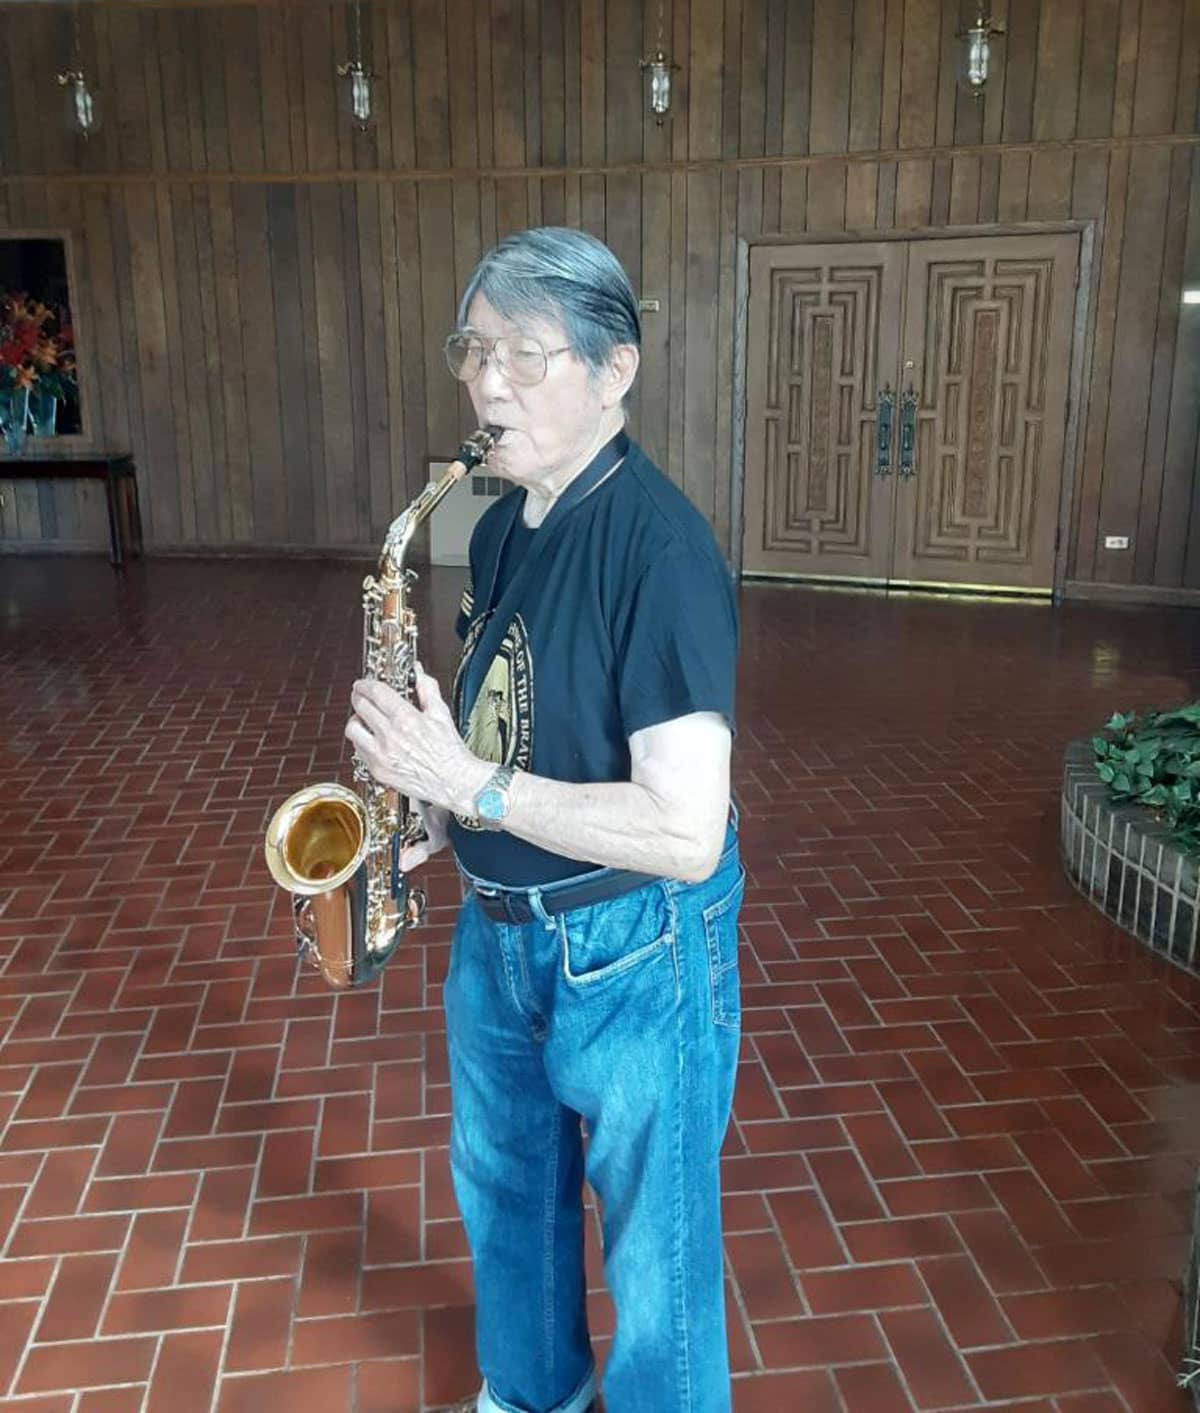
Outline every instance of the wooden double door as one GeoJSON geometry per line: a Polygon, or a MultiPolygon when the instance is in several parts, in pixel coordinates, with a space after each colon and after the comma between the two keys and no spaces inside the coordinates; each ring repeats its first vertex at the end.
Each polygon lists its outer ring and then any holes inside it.
{"type": "Polygon", "coordinates": [[[743,573],[1039,591],[1053,588],[1079,248],[1077,234],[1036,234],[754,247],[750,257],[743,573]]]}

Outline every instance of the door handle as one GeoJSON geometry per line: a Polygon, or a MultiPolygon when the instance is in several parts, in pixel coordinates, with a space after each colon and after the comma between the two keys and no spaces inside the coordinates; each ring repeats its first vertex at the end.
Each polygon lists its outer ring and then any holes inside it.
{"type": "Polygon", "coordinates": [[[910,382],[908,389],[901,395],[898,475],[905,479],[911,479],[916,473],[915,445],[916,435],[916,412],[920,397],[910,382]]]}
{"type": "Polygon", "coordinates": [[[875,474],[880,477],[887,477],[891,472],[891,454],[892,430],[895,396],[888,383],[877,394],[876,463],[875,474]]]}

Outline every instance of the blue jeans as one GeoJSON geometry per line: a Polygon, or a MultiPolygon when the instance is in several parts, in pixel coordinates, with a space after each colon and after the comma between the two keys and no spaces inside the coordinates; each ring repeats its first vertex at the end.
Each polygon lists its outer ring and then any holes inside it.
{"type": "Polygon", "coordinates": [[[731,1401],[726,1339],[718,1157],[731,1110],[740,1032],[737,926],[744,876],[732,827],[719,866],[701,885],[658,881],[627,895],[521,926],[490,921],[469,892],[456,927],[445,994],[452,1088],[452,1177],[475,1263],[477,1357],[484,1380],[479,1413],[585,1413],[597,1391],[586,1317],[582,1188],[585,1175],[602,1204],[605,1273],[618,1318],[603,1383],[608,1413],[728,1413],[731,1401]]]}

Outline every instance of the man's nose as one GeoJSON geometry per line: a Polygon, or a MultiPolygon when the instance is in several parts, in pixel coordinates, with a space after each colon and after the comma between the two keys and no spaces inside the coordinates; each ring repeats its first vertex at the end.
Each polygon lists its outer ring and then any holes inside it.
{"type": "Polygon", "coordinates": [[[479,389],[484,398],[490,401],[500,398],[507,398],[511,390],[509,381],[499,369],[495,351],[491,349],[477,379],[479,389]]]}

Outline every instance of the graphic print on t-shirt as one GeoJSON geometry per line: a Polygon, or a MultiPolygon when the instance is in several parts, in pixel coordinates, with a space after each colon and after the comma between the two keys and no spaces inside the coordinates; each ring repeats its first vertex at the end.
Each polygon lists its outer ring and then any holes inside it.
{"type": "MultiPolygon", "coordinates": [[[[518,614],[510,623],[498,650],[487,670],[463,731],[463,737],[473,754],[482,760],[529,771],[533,753],[533,675],[528,635],[522,617],[518,614]]],[[[463,694],[466,669],[490,615],[485,615],[471,625],[453,687],[455,718],[462,724],[463,694]]],[[[457,817],[466,829],[481,828],[473,818],[457,817]]]]}

